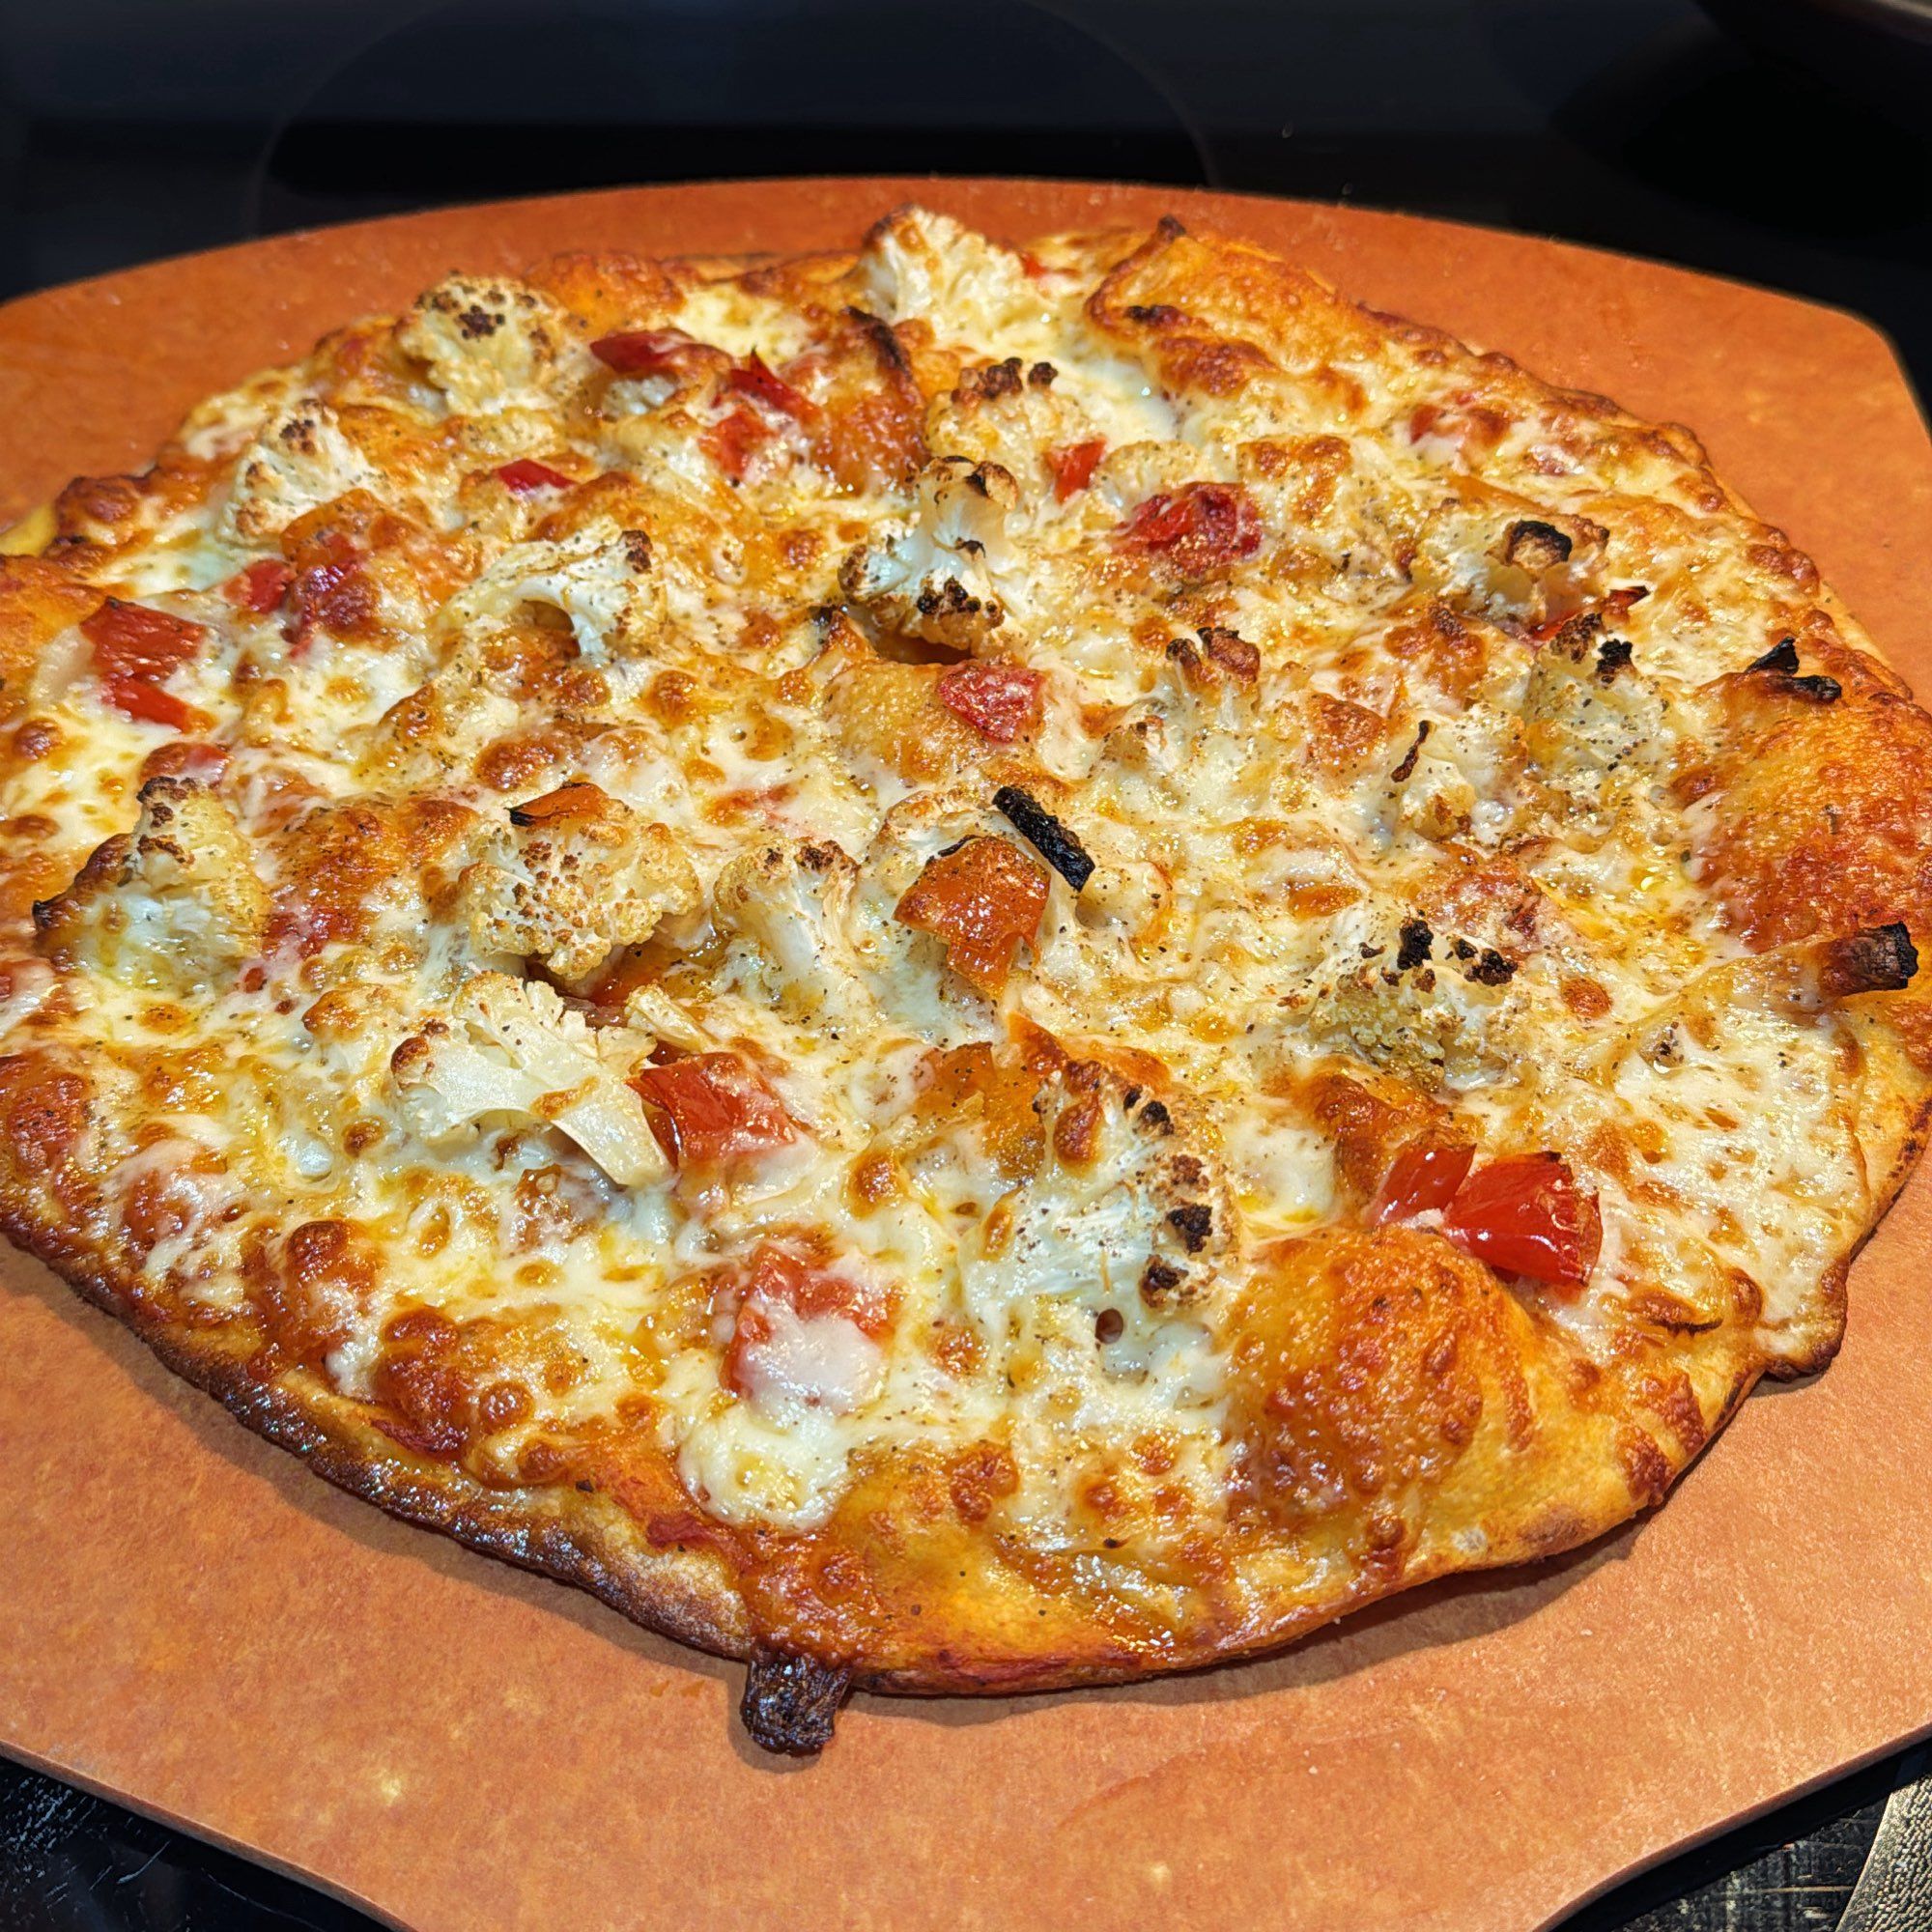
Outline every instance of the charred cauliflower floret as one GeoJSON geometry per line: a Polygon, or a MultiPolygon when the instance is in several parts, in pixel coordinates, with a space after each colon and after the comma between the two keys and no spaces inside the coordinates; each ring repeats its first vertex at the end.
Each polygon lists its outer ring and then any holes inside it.
{"type": "Polygon", "coordinates": [[[1600,616],[1591,611],[1571,617],[1538,652],[1521,702],[1525,748],[1545,778],[1575,797],[1596,797],[1607,777],[1626,766],[1647,767],[1662,739],[1664,704],[1654,685],[1633,662],[1630,642],[1611,634],[1600,616]]]}
{"type": "Polygon", "coordinates": [[[855,948],[857,867],[838,845],[824,841],[801,841],[792,845],[772,842],[730,862],[720,874],[713,892],[713,918],[722,930],[735,937],[735,976],[741,989],[753,988],[790,1017],[810,1022],[823,1031],[875,1023],[875,1004],[855,948]]]}
{"type": "Polygon", "coordinates": [[[976,464],[996,464],[1028,484],[1033,498],[1052,497],[1059,477],[1053,458],[1091,445],[1090,456],[1099,457],[1101,433],[1092,417],[1056,383],[1052,365],[1014,357],[967,367],[952,390],[935,400],[927,412],[926,436],[929,446],[950,456],[962,456],[976,464]]]}
{"type": "Polygon", "coordinates": [[[965,650],[991,638],[1007,622],[1008,604],[997,584],[1013,558],[1007,526],[1021,497],[1013,476],[997,463],[976,464],[963,457],[947,457],[930,464],[918,479],[918,506],[912,518],[882,526],[873,541],[851,552],[840,571],[844,594],[892,628],[931,642],[965,650]]]}
{"type": "Polygon", "coordinates": [[[215,794],[190,780],[156,777],[141,788],[139,817],[132,831],[99,845],[66,893],[34,908],[43,952],[55,960],[146,986],[186,993],[227,977],[261,948],[270,909],[268,895],[254,869],[249,843],[228,806],[215,794]]]}
{"type": "Polygon", "coordinates": [[[459,634],[515,620],[526,605],[547,606],[567,617],[584,660],[593,665],[648,656],[665,636],[668,622],[666,594],[647,533],[601,519],[558,541],[537,541],[507,546],[481,575],[441,608],[440,627],[459,634]]]}
{"type": "Polygon", "coordinates": [[[860,259],[872,309],[891,323],[925,318],[982,340],[1041,312],[1042,299],[1029,282],[1023,262],[1015,252],[969,230],[947,215],[909,207],[883,218],[867,235],[860,259]]]}
{"type": "Polygon", "coordinates": [[[475,1141],[488,1126],[549,1125],[568,1136],[617,1184],[636,1187],[665,1176],[668,1164],[648,1123],[640,1098],[625,1082],[655,1043],[649,1035],[628,1027],[591,1028],[549,986],[487,972],[466,981],[446,1012],[432,1016],[395,1047],[389,1073],[409,1130],[431,1148],[448,1148],[475,1141]]]}
{"type": "Polygon", "coordinates": [[[572,331],[565,314],[535,290],[508,278],[453,275],[421,297],[397,330],[397,346],[421,364],[453,412],[463,414],[490,413],[508,407],[544,407],[572,345],[572,331]]]}
{"type": "Polygon", "coordinates": [[[228,498],[217,524],[217,536],[240,552],[274,539],[298,520],[354,491],[377,491],[383,481],[371,462],[345,432],[332,411],[317,400],[301,398],[270,418],[248,452],[237,464],[228,498]]]}
{"type": "Polygon", "coordinates": [[[664,918],[694,911],[701,896],[695,872],[668,828],[651,822],[591,783],[579,781],[509,809],[508,826],[495,836],[493,854],[466,868],[459,880],[472,941],[480,952],[540,958],[560,980],[573,987],[586,982],[616,949],[646,940],[664,918]]]}

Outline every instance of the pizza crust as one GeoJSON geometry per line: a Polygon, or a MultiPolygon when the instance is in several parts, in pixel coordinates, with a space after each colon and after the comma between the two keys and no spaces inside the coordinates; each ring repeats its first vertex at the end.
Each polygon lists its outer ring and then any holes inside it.
{"type": "MultiPolygon", "coordinates": [[[[1562,670],[1564,611],[1615,611],[1611,498],[1644,530],[1679,632],[1721,631],[1680,561],[1720,530],[1743,609],[1805,607],[1805,651],[1876,653],[1807,565],[1712,478],[1696,441],[1364,310],[1258,249],[1182,232],[1046,241],[1020,256],[902,212],[851,256],[795,263],[567,261],[520,285],[449,283],[403,326],[359,324],[310,366],[207,405],[149,476],[72,485],[43,555],[0,586],[0,632],[22,664],[71,664],[87,585],[164,615],[88,626],[107,700],[39,680],[15,705],[10,783],[47,829],[9,883],[40,931],[7,980],[5,1229],[242,1422],[384,1511],[594,1594],[634,1621],[726,1658],[818,1660],[804,1729],[845,1681],[894,1693],[993,1692],[1115,1682],[1265,1651],[1399,1588],[1573,1548],[1659,1500],[1757,1380],[1822,1368],[1842,1335],[1845,1270],[1913,1165],[1932,1113],[1932,1022],[1916,989],[1819,994],[1829,902],[1758,953],[1726,938],[1693,874],[1670,941],[1744,977],[1706,997],[1766,1037],[1865,1190],[1855,1227],[1787,1196],[1779,1148],[1742,1130],[1730,1159],[1793,1262],[1760,1282],[1689,1168],[1645,1219],[1643,1158],[1676,1177],[1679,1157],[1600,1098],[1514,1102],[1498,1025],[1522,957],[1584,944],[1588,887],[1539,912],[1470,841],[1484,797],[1438,758],[1484,662],[1525,652],[1531,770],[1582,870],[1669,790],[1723,801],[1722,727],[1675,634],[1562,670]],[[1290,1152],[1258,1155],[1158,1053],[1094,1034],[1087,934],[1151,932],[1187,830],[1161,798],[1218,802],[1217,749],[1285,675],[1307,728],[1298,755],[1330,796],[1399,770],[1396,831],[1439,868],[1404,890],[1436,895],[1313,1000],[1284,963],[1296,1027],[1240,1094],[1290,1152]],[[636,1405],[571,1393],[638,1377],[641,1344],[550,1314],[498,1319],[431,1270],[385,1318],[364,1312],[421,1212],[371,1248],[354,1217],[295,1222],[223,1178],[249,1165],[177,1128],[209,1077],[167,1042],[211,1018],[209,979],[302,984],[302,1086],[390,1096],[364,1139],[506,1202],[554,1254],[624,1220],[652,1188],[683,1245],[656,1306],[636,1405]],[[1626,1204],[1604,1236],[1639,1285],[1600,1303],[1591,1277],[1498,1272],[1436,1208],[1372,1229],[1401,1151],[1472,1132],[1488,1151],[1557,1145],[1626,1204]],[[1042,1501],[1021,1435],[1061,1428],[1012,1392],[984,1406],[985,1298],[1031,1288],[1037,1354],[1070,1388],[1063,1278],[1091,1293],[1095,1261],[1138,1289],[1088,1313],[1115,1403],[1105,1457],[1042,1501]],[[147,727],[192,744],[207,713],[169,685],[213,625],[276,670],[289,722],[240,805],[259,858],[208,884],[212,781],[147,727]],[[810,835],[712,831],[733,777],[691,722],[744,700],[746,649],[773,653],[787,711],[742,714],[791,751],[810,835]],[[891,1211],[910,1174],[1002,1232],[961,1241],[966,1319],[899,1283],[849,1231],[891,1211]],[[604,927],[646,850],[641,818],[606,792],[620,754],[706,772],[714,817],[660,841],[689,878],[604,927]],[[1408,613],[1366,666],[1308,686],[1278,638],[1250,641],[1269,597],[1320,613],[1324,583],[1408,613]],[[467,413],[461,529],[437,531],[383,494],[445,461],[388,390],[400,340],[467,413]],[[409,667],[361,756],[387,792],[330,802],[311,781],[333,753],[309,627],[379,690],[409,667]],[[1055,630],[1064,584],[1034,540],[1064,514],[1107,596],[1179,638],[1055,630]],[[838,478],[836,572],[821,504],[781,544],[684,470],[694,442],[749,497],[794,477],[838,478]],[[759,1244],[732,1202],[834,1152],[852,1172],[816,1229],[759,1244]],[[114,720],[93,780],[48,789],[31,733],[76,702],[114,720]],[[368,984],[424,930],[479,955],[456,1004],[368,984]],[[601,478],[544,415],[558,371],[604,385],[601,478]],[[1060,276],[1113,357],[1056,368],[1034,289],[1060,276]],[[836,1433],[884,1386],[942,1390],[923,1433],[836,1433]],[[709,1067],[738,1111],[713,1157],[668,1098],[709,1067]],[[1546,506],[1520,492],[1558,447],[1618,478],[1546,506]],[[845,601],[722,624],[757,572],[845,601]],[[688,946],[735,975],[731,1025],[664,966],[688,946]],[[829,1040],[896,1038],[856,1113],[829,1040]],[[1183,1518],[1212,1492],[1211,1534],[1069,1535],[1065,1523],[1183,1518]],[[1119,770],[1111,818],[1055,750],[1085,733],[1119,770]],[[1157,430],[1179,415],[1237,471],[1207,482],[1157,430]],[[1335,433],[1379,409],[1379,384],[1413,404],[1402,426],[1335,433]],[[859,295],[888,320],[830,321],[824,294],[859,295]],[[1455,481],[1424,514],[1410,451],[1455,481]],[[197,909],[195,975],[180,980],[182,895],[197,909]],[[1266,1197],[1287,1158],[1327,1192],[1266,1197]],[[671,1171],[716,1157],[711,1192],[677,1193],[671,1171]],[[1431,690],[1421,724],[1394,727],[1411,673],[1431,690]],[[42,880],[118,820],[78,879],[42,880]],[[143,758],[142,816],[126,832],[128,768],[143,758]],[[550,733],[507,730],[536,691],[550,733]],[[1400,587],[1439,585],[1420,631],[1400,587]],[[512,1370],[497,1437],[475,1423],[512,1370]],[[1056,634],[1085,686],[1035,651],[1056,634]],[[601,977],[627,947],[650,971],[601,977]],[[624,732],[576,725],[616,704],[624,732]]],[[[1932,844],[1923,805],[1901,801],[1877,869],[1837,927],[1927,933],[1932,844]]],[[[1563,997],[1601,1032],[1603,1070],[1679,1050],[1580,974],[1563,997]]],[[[1278,925],[1340,914],[1361,875],[1302,844],[1290,853],[1278,925]]],[[[1872,759],[1932,757],[1932,723],[1879,674],[1886,730],[1846,709],[1872,759]]],[[[1779,715],[1801,773],[1819,693],[1747,689],[1742,732],[1779,715]]],[[[1719,1082],[1743,1079],[1722,1023],[1689,1014],[1719,1082]]],[[[1260,874],[1292,840],[1260,813],[1239,849],[1260,874]]]]}

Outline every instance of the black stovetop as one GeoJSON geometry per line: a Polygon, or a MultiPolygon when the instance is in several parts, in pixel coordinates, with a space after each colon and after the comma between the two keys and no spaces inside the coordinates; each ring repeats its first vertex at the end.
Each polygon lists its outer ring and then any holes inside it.
{"type": "MultiPolygon", "coordinates": [[[[1898,109],[1833,93],[1729,40],[1688,0],[974,0],[963,10],[880,0],[0,0],[0,296],[253,235],[442,203],[652,181],[781,174],[945,172],[1127,178],[1355,202],[1544,233],[1678,262],[1852,307],[1889,330],[1922,387],[1932,383],[1932,146],[1898,109]]],[[[0,1932],[202,1932],[369,1926],[346,1907],[59,1784],[0,1762],[0,1932]]],[[[1898,1767],[1880,1766],[1627,1887],[1573,1921],[1577,1932],[1830,1932],[1898,1767]]]]}

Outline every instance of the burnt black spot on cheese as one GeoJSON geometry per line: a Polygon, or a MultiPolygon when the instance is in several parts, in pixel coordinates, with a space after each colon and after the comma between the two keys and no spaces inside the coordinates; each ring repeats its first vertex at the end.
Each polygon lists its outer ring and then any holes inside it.
{"type": "Polygon", "coordinates": [[[1413,773],[1422,748],[1432,729],[1431,720],[1423,719],[1418,724],[1415,737],[1403,758],[1390,774],[1391,780],[1396,782],[1406,781],[1413,773]]]}
{"type": "Polygon", "coordinates": [[[1619,671],[1632,663],[1633,647],[1629,640],[1620,639],[1605,639],[1598,645],[1598,660],[1595,675],[1600,682],[1606,685],[1612,682],[1619,671]]]}
{"type": "Polygon", "coordinates": [[[1400,942],[1395,963],[1397,972],[1404,972],[1418,966],[1431,956],[1433,946],[1433,934],[1426,921],[1417,916],[1404,921],[1400,929],[1400,942]]]}
{"type": "Polygon", "coordinates": [[[1768,671],[1791,674],[1798,672],[1800,661],[1794,638],[1785,637],[1747,668],[1751,672],[1768,671]]]}
{"type": "Polygon", "coordinates": [[[1075,836],[1023,788],[1005,784],[994,793],[993,805],[1077,894],[1094,874],[1094,863],[1075,836]]]}
{"type": "Polygon", "coordinates": [[[1478,983],[1492,986],[1505,984],[1512,979],[1517,969],[1517,964],[1493,949],[1484,948],[1466,970],[1466,977],[1478,983]]]}
{"type": "Polygon", "coordinates": [[[1819,975],[1822,989],[1833,998],[1863,992],[1900,990],[1908,986],[1918,971],[1920,958],[1904,923],[1894,922],[1828,941],[1821,959],[1819,975]]]}
{"type": "Polygon", "coordinates": [[[1027,373],[1027,381],[1030,386],[1042,389],[1049,388],[1057,378],[1059,372],[1051,362],[1042,360],[1034,363],[1027,373]]]}

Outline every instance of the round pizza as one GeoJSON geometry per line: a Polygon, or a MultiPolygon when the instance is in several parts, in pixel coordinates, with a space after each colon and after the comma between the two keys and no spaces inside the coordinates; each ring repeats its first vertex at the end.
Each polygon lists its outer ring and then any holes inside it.
{"type": "Polygon", "coordinates": [[[746,1721],[772,1748],[815,1749],[847,1689],[975,1692],[1118,1681],[1259,1652],[1425,1578],[1560,1552],[1658,1502],[1758,1379],[1819,1370],[1840,1341],[1847,1265],[1905,1176],[1932,1103],[1932,1001],[1914,979],[1932,923],[1932,724],[1795,550],[1715,479],[1695,440],[1351,301],[1268,252],[1179,226],[1003,243],[908,208],[847,252],[754,263],[567,255],[514,280],[462,274],[200,407],[145,473],[71,484],[33,552],[0,558],[0,1213],[7,1231],[249,1425],[384,1509],[594,1592],[637,1621],[750,1663],[746,1721]]]}

